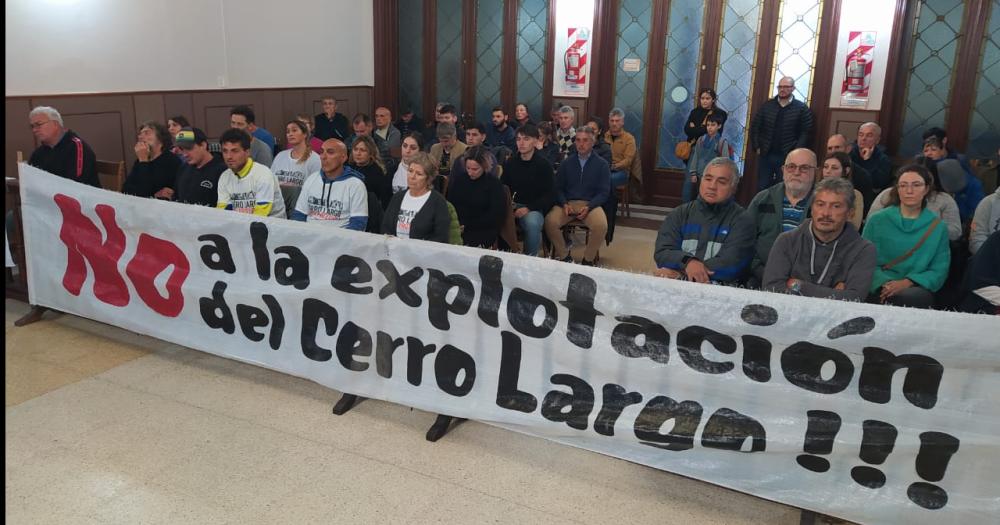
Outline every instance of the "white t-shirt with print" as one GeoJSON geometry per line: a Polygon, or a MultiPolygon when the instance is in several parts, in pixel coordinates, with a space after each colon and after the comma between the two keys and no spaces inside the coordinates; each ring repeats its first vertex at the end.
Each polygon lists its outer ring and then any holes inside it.
{"type": "Polygon", "coordinates": [[[303,164],[291,157],[291,150],[284,150],[277,155],[271,165],[271,169],[281,186],[301,187],[308,176],[321,170],[321,165],[320,156],[311,151],[307,160],[303,164]]]}
{"type": "Polygon", "coordinates": [[[273,204],[268,216],[274,216],[286,217],[284,203],[276,177],[267,166],[253,161],[250,171],[242,178],[237,176],[232,169],[227,169],[220,177],[218,184],[218,201],[219,207],[231,206],[232,210],[242,213],[253,214],[255,205],[267,203],[273,204]]]}
{"type": "Polygon", "coordinates": [[[410,231],[413,219],[416,215],[428,201],[430,195],[429,191],[418,197],[413,197],[408,190],[404,196],[402,201],[397,219],[396,236],[400,238],[410,238],[410,231]]]}

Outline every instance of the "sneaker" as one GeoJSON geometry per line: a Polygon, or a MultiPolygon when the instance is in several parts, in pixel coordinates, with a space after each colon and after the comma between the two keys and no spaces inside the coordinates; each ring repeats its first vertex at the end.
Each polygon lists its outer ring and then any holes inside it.
{"type": "Polygon", "coordinates": [[[593,267],[596,266],[596,261],[589,261],[585,259],[581,259],[581,265],[585,266],[589,266],[593,267]]]}
{"type": "Polygon", "coordinates": [[[560,260],[563,262],[569,263],[571,264],[575,262],[570,254],[568,254],[563,258],[560,260]]]}

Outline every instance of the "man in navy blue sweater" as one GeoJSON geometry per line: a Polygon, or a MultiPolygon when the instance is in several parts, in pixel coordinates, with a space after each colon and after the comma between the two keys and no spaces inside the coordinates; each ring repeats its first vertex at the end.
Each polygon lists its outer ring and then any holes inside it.
{"type": "Polygon", "coordinates": [[[581,265],[593,266],[601,244],[605,237],[608,227],[607,217],[601,207],[610,196],[611,183],[609,163],[592,152],[596,139],[595,132],[591,127],[584,126],[576,131],[575,146],[577,151],[560,164],[556,175],[555,188],[556,206],[549,211],[545,219],[545,231],[553,246],[555,257],[566,262],[573,262],[561,233],[561,228],[573,220],[580,220],[590,228],[589,239],[581,265]]]}

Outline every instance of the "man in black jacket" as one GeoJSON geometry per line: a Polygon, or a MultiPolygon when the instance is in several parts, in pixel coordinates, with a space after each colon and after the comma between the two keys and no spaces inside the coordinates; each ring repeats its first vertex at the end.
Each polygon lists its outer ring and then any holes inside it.
{"type": "Polygon", "coordinates": [[[535,125],[528,123],[517,128],[516,135],[517,154],[511,156],[503,166],[502,183],[510,188],[515,219],[524,234],[524,254],[537,257],[540,249],[545,216],[554,204],[553,188],[554,184],[553,170],[551,165],[536,149],[538,131],[535,125]]]}
{"type": "Polygon", "coordinates": [[[183,128],[175,138],[176,145],[185,152],[185,164],[179,169],[176,180],[176,192],[173,197],[175,201],[205,206],[215,207],[218,202],[217,188],[220,176],[227,168],[220,156],[216,156],[208,150],[207,138],[205,133],[199,128],[183,128]]]}
{"type": "Polygon", "coordinates": [[[57,110],[51,107],[40,106],[33,109],[29,114],[30,126],[35,137],[40,144],[31,154],[28,164],[61,177],[101,188],[98,175],[96,156],[90,146],[72,131],[64,128],[61,116],[57,110]]]}
{"type": "Polygon", "coordinates": [[[803,102],[793,99],[794,81],[791,77],[783,77],[779,82],[777,96],[763,104],[752,118],[749,135],[752,149],[758,153],[758,192],[767,188],[782,180],[781,167],[788,153],[794,149],[808,147],[809,135],[813,125],[813,116],[811,111],[803,102]]]}

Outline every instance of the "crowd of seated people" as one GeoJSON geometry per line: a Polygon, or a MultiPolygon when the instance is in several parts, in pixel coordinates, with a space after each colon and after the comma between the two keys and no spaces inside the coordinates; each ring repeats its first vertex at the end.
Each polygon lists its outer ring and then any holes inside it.
{"type": "MultiPolygon", "coordinates": [[[[336,100],[326,97],[320,115],[296,115],[285,124],[284,144],[268,145],[275,139],[256,125],[252,109],[239,105],[230,111],[230,125],[213,149],[205,133],[178,115],[166,124],[142,122],[134,149],[136,158],[122,189],[127,194],[403,237],[484,248],[515,247],[501,239],[505,224],[516,225],[523,236],[523,253],[573,262],[563,227],[571,223],[587,226],[590,233],[581,264],[596,265],[613,210],[614,189],[627,183],[637,152],[635,138],[624,129],[624,112],[616,107],[608,116],[609,127],[596,115],[577,128],[573,108],[554,107],[551,120],[535,124],[522,103],[510,117],[502,107],[494,108],[489,124],[469,120],[462,127],[452,104],[438,104],[431,127],[423,128],[419,117],[406,110],[394,124],[388,108],[375,108],[375,120],[360,112],[350,121],[336,110],[336,100]]],[[[782,181],[759,192],[745,209],[734,200],[742,177],[731,148],[721,136],[726,114],[714,107],[714,92],[702,93],[701,115],[692,117],[704,132],[695,138],[684,181],[691,198],[667,215],[657,236],[653,254],[659,276],[701,283],[717,283],[808,296],[927,308],[940,307],[994,312],[997,305],[997,232],[1000,228],[1000,189],[986,197],[966,158],[948,148],[944,129],[928,129],[922,154],[895,172],[885,166],[888,157],[879,146],[881,130],[876,123],[861,124],[855,143],[838,134],[829,138],[823,163],[810,148],[795,148],[783,159],[782,181]]],[[[30,163],[62,176],[97,186],[91,148],[63,125],[56,109],[39,106],[28,116],[41,145],[32,155],[30,163]],[[78,166],[63,160],[80,154],[78,166]]]]}

